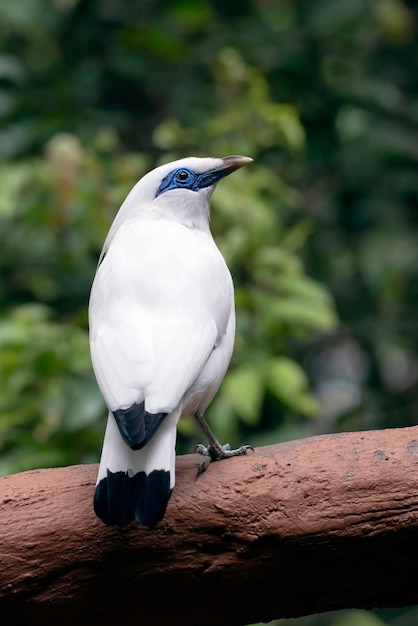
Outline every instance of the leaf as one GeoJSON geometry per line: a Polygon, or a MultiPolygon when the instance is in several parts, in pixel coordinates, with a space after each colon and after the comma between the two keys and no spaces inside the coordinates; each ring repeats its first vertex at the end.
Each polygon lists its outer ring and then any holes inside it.
{"type": "Polygon", "coordinates": [[[282,299],[278,299],[272,304],[270,313],[271,323],[276,324],[279,322],[289,324],[291,324],[293,328],[300,327],[316,330],[328,330],[336,325],[336,317],[333,310],[321,303],[316,302],[310,304],[300,300],[282,299]]]}
{"type": "Polygon", "coordinates": [[[316,416],[318,412],[318,406],[316,400],[310,392],[308,379],[303,369],[294,361],[286,357],[282,357],[270,361],[266,369],[266,374],[267,387],[274,396],[290,408],[301,414],[310,417],[316,416]]]}
{"type": "Polygon", "coordinates": [[[261,405],[264,393],[264,377],[262,369],[254,366],[244,366],[234,370],[228,374],[223,384],[223,393],[240,417],[248,424],[253,424],[257,423],[260,417],[261,405]]]}
{"type": "Polygon", "coordinates": [[[361,610],[348,610],[342,614],[337,616],[334,622],[333,621],[331,626],[351,626],[355,624],[357,626],[385,626],[386,622],[382,621],[377,615],[375,615],[369,611],[361,610]]]}

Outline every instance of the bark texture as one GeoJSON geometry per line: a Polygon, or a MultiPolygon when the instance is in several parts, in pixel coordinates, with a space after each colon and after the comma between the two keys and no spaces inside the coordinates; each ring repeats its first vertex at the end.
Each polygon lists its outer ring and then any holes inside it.
{"type": "Polygon", "coordinates": [[[321,436],[257,449],[253,454],[212,464],[204,475],[197,479],[198,456],[190,455],[177,458],[177,483],[164,520],[153,531],[134,524],[122,529],[106,527],[93,515],[92,502],[97,466],[77,466],[58,469],[38,470],[0,478],[0,619],[2,626],[35,626],[48,624],[92,626],[217,625],[233,626],[348,607],[384,607],[418,603],[418,427],[380,431],[321,436]]]}

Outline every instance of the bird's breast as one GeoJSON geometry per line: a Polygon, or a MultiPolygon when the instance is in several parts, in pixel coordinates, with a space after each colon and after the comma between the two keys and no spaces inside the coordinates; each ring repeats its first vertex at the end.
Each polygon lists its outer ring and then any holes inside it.
{"type": "Polygon", "coordinates": [[[131,220],[123,223],[112,240],[106,255],[98,271],[96,279],[102,284],[101,292],[117,303],[133,301],[142,303],[148,309],[166,310],[168,315],[172,311],[186,308],[193,310],[195,315],[210,316],[214,318],[221,334],[225,332],[233,298],[233,289],[231,276],[226,264],[210,233],[202,231],[194,231],[177,223],[166,220],[131,220]]]}

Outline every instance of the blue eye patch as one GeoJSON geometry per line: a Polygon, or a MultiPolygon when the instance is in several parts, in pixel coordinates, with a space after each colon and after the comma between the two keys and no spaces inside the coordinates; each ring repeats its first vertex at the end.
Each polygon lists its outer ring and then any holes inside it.
{"type": "Polygon", "coordinates": [[[182,167],[174,170],[162,179],[161,183],[156,193],[156,197],[167,191],[175,189],[188,189],[194,191],[210,186],[228,174],[229,172],[223,169],[213,170],[198,174],[186,167],[182,167]]]}

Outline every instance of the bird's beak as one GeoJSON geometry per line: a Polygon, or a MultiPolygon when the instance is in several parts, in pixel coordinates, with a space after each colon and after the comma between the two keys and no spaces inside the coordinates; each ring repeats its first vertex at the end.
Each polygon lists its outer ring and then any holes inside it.
{"type": "Polygon", "coordinates": [[[220,180],[231,173],[245,165],[253,161],[253,159],[245,156],[234,155],[232,156],[228,156],[220,159],[221,165],[216,167],[216,168],[203,173],[199,175],[198,184],[198,188],[205,188],[216,184],[220,180]]]}
{"type": "Polygon", "coordinates": [[[242,167],[247,164],[252,163],[253,159],[249,157],[237,155],[232,155],[234,156],[229,156],[222,158],[223,164],[220,169],[224,174],[224,176],[229,174],[242,167]]]}

